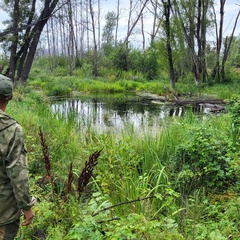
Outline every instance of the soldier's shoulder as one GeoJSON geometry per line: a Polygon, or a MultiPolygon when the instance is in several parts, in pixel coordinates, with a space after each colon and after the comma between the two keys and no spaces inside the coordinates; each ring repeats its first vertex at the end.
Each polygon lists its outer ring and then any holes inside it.
{"type": "Polygon", "coordinates": [[[7,114],[1,111],[0,112],[0,130],[9,129],[14,130],[14,129],[18,131],[22,131],[22,127],[20,125],[14,118],[7,114]]]}

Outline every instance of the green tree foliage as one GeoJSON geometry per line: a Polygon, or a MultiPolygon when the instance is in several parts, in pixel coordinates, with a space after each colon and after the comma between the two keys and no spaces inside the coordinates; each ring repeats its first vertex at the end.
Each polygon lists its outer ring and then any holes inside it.
{"type": "Polygon", "coordinates": [[[143,71],[147,79],[150,80],[156,79],[159,75],[159,72],[164,69],[163,68],[159,63],[160,58],[164,55],[164,53],[159,51],[157,44],[154,42],[152,42],[151,46],[145,51],[144,55],[145,59],[144,63],[143,71]]]}
{"type": "Polygon", "coordinates": [[[129,54],[130,50],[131,49],[127,48],[126,44],[119,44],[119,45],[115,50],[113,54],[113,63],[114,67],[120,71],[125,71],[129,70],[129,54]]]}
{"type": "Polygon", "coordinates": [[[104,51],[105,55],[109,55],[110,51],[111,52],[113,44],[114,44],[114,39],[113,32],[116,26],[116,13],[112,11],[113,12],[108,12],[105,17],[106,23],[103,29],[102,38],[102,47],[104,51]]]}

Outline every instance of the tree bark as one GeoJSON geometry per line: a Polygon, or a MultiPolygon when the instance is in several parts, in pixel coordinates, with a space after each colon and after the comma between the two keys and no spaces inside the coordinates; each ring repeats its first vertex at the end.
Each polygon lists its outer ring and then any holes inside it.
{"type": "Polygon", "coordinates": [[[117,0],[117,9],[116,18],[116,22],[115,37],[115,47],[117,47],[118,39],[118,28],[119,24],[120,12],[120,0],[117,0]]]}
{"type": "Polygon", "coordinates": [[[12,79],[14,79],[15,75],[17,59],[17,54],[18,38],[18,32],[19,14],[19,0],[17,0],[14,2],[13,17],[13,33],[11,47],[10,53],[11,52],[10,56],[9,71],[7,75],[12,79]]]}
{"type": "Polygon", "coordinates": [[[58,2],[58,0],[52,0],[54,1],[48,0],[46,0],[45,3],[44,7],[39,18],[37,23],[34,26],[31,32],[31,41],[27,57],[25,62],[23,66],[24,66],[20,75],[19,81],[23,84],[26,84],[31,67],[34,59],[37,47],[42,31],[44,27],[54,10],[58,2]]]}
{"type": "Polygon", "coordinates": [[[167,43],[166,44],[169,67],[169,70],[171,82],[172,88],[175,88],[176,81],[174,69],[173,62],[172,50],[171,43],[171,37],[170,28],[171,30],[170,21],[170,15],[171,5],[171,1],[169,0],[166,1],[162,0],[164,12],[165,20],[165,28],[166,34],[167,40],[166,38],[167,43]]]}
{"type": "Polygon", "coordinates": [[[145,10],[146,5],[149,0],[145,0],[142,5],[140,11],[137,16],[136,20],[135,20],[132,25],[131,22],[131,18],[133,10],[134,9],[132,0],[130,0],[130,9],[129,13],[128,22],[127,35],[124,41],[124,45],[125,43],[128,48],[128,43],[130,35],[131,35],[133,30],[140,18],[142,13],[143,13],[144,8],[145,10]]]}
{"type": "Polygon", "coordinates": [[[69,33],[68,49],[69,63],[69,74],[72,75],[74,68],[75,64],[74,51],[74,35],[73,18],[73,12],[71,0],[69,0],[67,5],[68,7],[68,15],[69,33]]]}
{"type": "Polygon", "coordinates": [[[228,38],[225,39],[225,45],[224,52],[222,60],[221,75],[221,79],[224,80],[225,78],[225,64],[227,60],[229,54],[230,46],[231,46],[234,34],[237,24],[239,16],[240,16],[240,11],[239,11],[237,16],[235,20],[235,23],[233,28],[232,33],[228,41],[228,38]]]}
{"type": "Polygon", "coordinates": [[[188,0],[187,9],[185,5],[179,5],[178,1],[174,0],[174,7],[181,25],[185,38],[186,44],[187,44],[190,55],[192,69],[191,70],[193,74],[195,83],[198,86],[202,81],[206,81],[207,72],[205,56],[206,48],[206,39],[207,17],[207,13],[209,6],[209,0],[188,0]],[[179,7],[183,7],[182,8],[180,13],[179,7]]]}
{"type": "Polygon", "coordinates": [[[151,43],[153,43],[158,32],[160,27],[160,25],[162,18],[161,19],[158,15],[157,9],[158,11],[158,0],[151,0],[151,5],[152,3],[153,10],[152,15],[153,13],[153,21],[152,30],[150,34],[151,38],[151,43]]]}
{"type": "Polygon", "coordinates": [[[222,46],[223,27],[224,17],[224,9],[226,0],[220,0],[220,19],[219,28],[218,30],[217,18],[214,6],[213,7],[214,18],[216,37],[216,62],[211,74],[212,78],[216,78],[218,82],[219,80],[220,82],[220,53],[222,46]]]}
{"type": "Polygon", "coordinates": [[[141,15],[141,27],[142,37],[143,43],[142,41],[143,45],[142,46],[144,52],[145,48],[145,44],[146,46],[145,40],[144,25],[144,18],[142,13],[141,15]]]}
{"type": "MultiPolygon", "coordinates": [[[[26,30],[24,38],[24,44],[18,54],[20,56],[18,69],[17,76],[16,80],[18,81],[20,77],[22,70],[23,69],[25,60],[27,56],[28,50],[30,44],[31,38],[31,27],[28,27],[26,30]]],[[[33,21],[35,10],[36,4],[36,0],[34,0],[32,1],[31,10],[31,14],[29,16],[28,23],[26,24],[30,25],[33,21]]]]}
{"type": "Polygon", "coordinates": [[[90,0],[89,3],[91,19],[92,27],[93,37],[94,49],[93,66],[92,72],[94,76],[98,76],[98,56],[97,47],[96,32],[94,18],[94,14],[92,0],[90,0]]]}

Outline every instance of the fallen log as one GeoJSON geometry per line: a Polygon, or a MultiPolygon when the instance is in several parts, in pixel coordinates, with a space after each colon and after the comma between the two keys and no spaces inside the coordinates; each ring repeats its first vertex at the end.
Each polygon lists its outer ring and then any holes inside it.
{"type": "Polygon", "coordinates": [[[219,104],[224,105],[227,103],[224,100],[220,99],[169,99],[162,97],[155,97],[157,98],[149,97],[142,97],[142,101],[152,101],[168,103],[173,103],[179,106],[182,106],[190,104],[191,105],[209,104],[219,104]]]}
{"type": "Polygon", "coordinates": [[[138,101],[145,101],[149,101],[157,103],[172,104],[177,106],[178,107],[188,106],[189,105],[194,107],[199,106],[205,108],[209,108],[211,113],[216,113],[225,111],[225,109],[226,101],[222,99],[210,99],[212,98],[204,99],[195,98],[187,99],[182,99],[178,98],[170,99],[165,97],[154,95],[146,95],[144,96],[140,96],[142,100],[138,99],[138,101]]]}

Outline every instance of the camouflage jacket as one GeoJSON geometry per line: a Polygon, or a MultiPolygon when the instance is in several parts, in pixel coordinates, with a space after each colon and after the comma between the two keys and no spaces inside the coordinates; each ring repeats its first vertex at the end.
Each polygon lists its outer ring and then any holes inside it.
{"type": "Polygon", "coordinates": [[[21,209],[29,209],[34,205],[35,201],[34,197],[30,197],[28,178],[26,149],[24,143],[23,135],[21,126],[13,119],[4,112],[0,110],[0,226],[5,224],[10,223],[18,219],[21,213],[21,209]]]}

